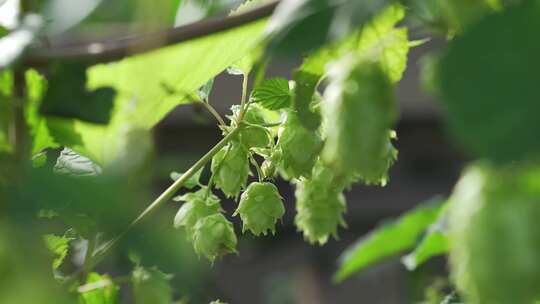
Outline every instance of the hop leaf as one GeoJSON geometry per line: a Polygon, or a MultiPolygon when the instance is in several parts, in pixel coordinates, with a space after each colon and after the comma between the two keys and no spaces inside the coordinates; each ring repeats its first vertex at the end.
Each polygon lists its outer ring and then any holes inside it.
{"type": "Polygon", "coordinates": [[[289,111],[286,121],[279,131],[279,137],[277,147],[281,150],[282,158],[282,167],[286,175],[290,178],[297,178],[301,176],[309,176],[318,157],[322,145],[322,141],[319,135],[316,131],[311,131],[305,128],[300,122],[295,112],[289,111]]]}
{"type": "Polygon", "coordinates": [[[233,197],[239,194],[240,191],[245,185],[250,171],[249,168],[248,152],[245,147],[236,142],[232,142],[215,155],[212,160],[211,170],[215,180],[216,187],[221,189],[226,196],[233,197]]]}
{"type": "Polygon", "coordinates": [[[264,182],[255,182],[250,184],[244,193],[242,194],[239,206],[236,212],[239,214],[243,222],[243,231],[249,230],[255,235],[266,234],[268,230],[271,230],[274,234],[276,221],[281,218],[285,212],[282,200],[277,188],[272,183],[264,182]]]}
{"type": "Polygon", "coordinates": [[[218,213],[218,214],[211,215],[199,220],[195,226],[193,236],[193,242],[194,248],[198,255],[202,255],[209,259],[212,263],[217,258],[228,253],[236,252],[236,248],[237,240],[232,223],[229,222],[222,214],[218,213]]]}
{"type": "Polygon", "coordinates": [[[540,260],[540,230],[538,230],[538,218],[540,218],[540,187],[538,181],[540,177],[540,167],[534,166],[493,168],[485,165],[477,165],[467,170],[457,185],[451,197],[448,213],[448,229],[450,245],[450,267],[452,276],[458,288],[465,297],[467,303],[534,303],[538,298],[538,286],[540,286],[540,260]]]}
{"type": "Polygon", "coordinates": [[[135,302],[137,304],[155,303],[158,304],[168,304],[172,303],[172,289],[169,282],[172,276],[164,273],[155,267],[151,268],[145,268],[141,266],[137,266],[134,270],[132,274],[133,289],[135,302]]]}
{"type": "Polygon", "coordinates": [[[333,174],[331,170],[318,163],[310,179],[302,179],[297,183],[295,192],[296,200],[296,208],[297,214],[295,218],[295,223],[298,229],[303,232],[305,238],[311,243],[318,243],[322,245],[328,240],[329,235],[337,236],[337,229],[339,225],[346,226],[342,216],[346,209],[346,204],[345,199],[342,193],[343,188],[336,183],[333,174]]]}
{"type": "Polygon", "coordinates": [[[322,153],[323,161],[339,175],[344,176],[359,176],[368,184],[385,184],[389,167],[395,160],[396,152],[391,143],[389,134],[396,117],[396,113],[391,82],[378,63],[366,61],[358,61],[351,57],[346,57],[333,66],[330,72],[331,82],[325,92],[325,99],[322,105],[322,110],[325,121],[324,136],[326,143],[322,153]]]}
{"type": "Polygon", "coordinates": [[[276,110],[284,108],[289,107],[291,102],[291,93],[289,88],[289,84],[287,80],[283,78],[272,78],[264,81],[257,87],[253,91],[251,96],[252,100],[258,103],[264,107],[270,110],[276,110]]]}
{"type": "Polygon", "coordinates": [[[207,216],[222,212],[219,202],[219,198],[212,194],[208,193],[208,189],[205,187],[196,192],[192,192],[176,198],[177,201],[184,201],[185,203],[181,206],[174,219],[174,228],[184,227],[190,238],[193,238],[193,231],[197,221],[207,216]]]}

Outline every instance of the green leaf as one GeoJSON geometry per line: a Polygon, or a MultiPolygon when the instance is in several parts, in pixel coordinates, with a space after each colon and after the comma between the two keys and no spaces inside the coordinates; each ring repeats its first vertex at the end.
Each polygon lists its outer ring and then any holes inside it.
{"type": "Polygon", "coordinates": [[[172,289],[169,283],[172,276],[162,272],[155,267],[149,268],[145,268],[137,265],[132,274],[133,293],[135,304],[145,304],[149,303],[162,304],[168,304],[172,303],[172,289]]]}
{"type": "MultiPolygon", "coordinates": [[[[192,189],[200,185],[200,178],[203,169],[201,169],[194,174],[184,183],[183,187],[187,188],[188,189],[192,189]]],[[[181,177],[184,173],[179,173],[174,171],[170,173],[170,178],[174,181],[175,181],[181,177]]]]}
{"type": "Polygon", "coordinates": [[[539,80],[536,71],[540,70],[540,40],[531,38],[538,34],[536,29],[540,28],[540,4],[536,1],[530,1],[525,4],[508,9],[501,13],[487,17],[475,25],[451,43],[438,68],[442,99],[447,110],[450,129],[459,141],[476,156],[486,158],[498,162],[510,162],[531,157],[535,158],[540,152],[540,120],[537,115],[540,111],[540,91],[535,89],[539,80]]]}
{"type": "Polygon", "coordinates": [[[68,253],[69,247],[69,243],[74,239],[67,237],[63,236],[59,236],[51,234],[46,234],[48,235],[44,235],[44,240],[48,249],[55,255],[52,265],[53,269],[57,269],[60,267],[68,253]]]}
{"type": "Polygon", "coordinates": [[[79,287],[78,290],[81,294],[79,298],[79,304],[119,304],[119,287],[113,282],[109,276],[105,274],[103,275],[93,272],[87,276],[86,284],[79,287]]]}
{"type": "Polygon", "coordinates": [[[35,70],[31,69],[25,72],[25,78],[27,89],[27,105],[25,109],[25,116],[27,123],[29,126],[32,139],[32,155],[35,155],[45,148],[55,148],[59,146],[52,136],[48,126],[47,121],[39,112],[41,101],[45,93],[47,86],[47,81],[35,70]]]}
{"type": "Polygon", "coordinates": [[[251,96],[252,100],[260,104],[264,107],[270,110],[276,110],[284,108],[290,106],[291,98],[291,93],[289,89],[289,84],[287,80],[283,78],[272,78],[264,81],[257,87],[253,91],[251,96]]]}
{"type": "Polygon", "coordinates": [[[9,153],[12,149],[8,135],[8,131],[10,126],[11,117],[12,113],[11,108],[12,96],[13,78],[13,74],[9,71],[0,72],[0,154],[7,152],[9,153]]]}
{"type": "Polygon", "coordinates": [[[389,77],[394,83],[400,80],[406,67],[408,51],[411,45],[408,39],[408,30],[404,27],[396,27],[396,24],[402,20],[405,15],[405,11],[404,7],[398,4],[394,4],[387,7],[372,19],[365,24],[360,33],[357,49],[357,53],[380,62],[382,67],[389,77]]]}
{"type": "MultiPolygon", "coordinates": [[[[125,136],[135,130],[140,133],[151,128],[179,104],[183,104],[193,101],[190,97],[204,84],[231,65],[251,53],[267,20],[260,20],[226,31],[180,44],[166,47],[158,50],[127,58],[118,62],[97,65],[87,69],[87,90],[93,90],[105,87],[113,87],[117,92],[110,124],[106,127],[76,120],[48,119],[48,124],[55,128],[51,131],[58,142],[90,158],[105,169],[111,164],[122,159],[129,146],[125,136]]],[[[132,150],[138,150],[137,143],[134,137],[132,150]]]]}
{"type": "Polygon", "coordinates": [[[40,111],[42,115],[70,118],[75,118],[90,122],[101,124],[105,124],[109,122],[113,105],[112,102],[115,96],[115,91],[109,87],[102,87],[89,91],[86,90],[86,67],[77,63],[64,63],[53,67],[50,71],[51,75],[48,81],[48,87],[44,97],[40,105],[40,111]]]}
{"type": "Polygon", "coordinates": [[[294,55],[302,54],[316,49],[327,43],[337,41],[347,36],[362,26],[372,17],[385,7],[390,1],[385,0],[369,1],[346,0],[342,1],[312,0],[287,0],[281,2],[269,23],[267,30],[267,34],[270,40],[269,49],[279,54],[294,55]]]}
{"type": "Polygon", "coordinates": [[[436,222],[431,225],[427,230],[427,234],[423,238],[413,252],[410,253],[402,258],[402,262],[406,267],[410,271],[414,270],[431,258],[448,252],[449,248],[446,227],[446,204],[445,204],[436,222]]]}
{"type": "Polygon", "coordinates": [[[344,252],[340,258],[340,265],[338,270],[334,277],[335,282],[340,282],[369,266],[388,258],[395,256],[408,249],[412,248],[416,243],[418,238],[423,232],[428,227],[437,219],[442,207],[442,201],[438,199],[427,202],[406,213],[396,220],[378,227],[360,240],[344,252]]]}

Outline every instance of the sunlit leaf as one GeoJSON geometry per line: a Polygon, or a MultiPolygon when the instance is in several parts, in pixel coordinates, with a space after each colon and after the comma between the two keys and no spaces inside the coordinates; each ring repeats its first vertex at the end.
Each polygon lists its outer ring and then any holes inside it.
{"type": "Polygon", "coordinates": [[[54,130],[62,130],[63,136],[59,138],[56,132],[52,131],[57,141],[92,159],[100,165],[106,167],[117,160],[122,159],[127,147],[126,135],[137,129],[142,131],[150,129],[177,105],[193,101],[190,97],[202,86],[222,71],[248,54],[253,48],[266,21],[260,20],[234,29],[176,45],[170,46],[144,54],[130,57],[115,63],[97,65],[88,69],[88,89],[93,90],[103,87],[111,87],[118,91],[110,124],[105,127],[76,120],[70,121],[54,120],[54,130]]]}
{"type": "Polygon", "coordinates": [[[446,253],[449,248],[447,236],[446,219],[446,214],[443,209],[439,215],[439,219],[429,227],[426,234],[414,250],[414,251],[403,257],[402,262],[408,270],[414,270],[431,258],[446,253]]]}
{"type": "Polygon", "coordinates": [[[79,304],[119,304],[119,288],[112,280],[108,275],[101,275],[97,273],[93,272],[87,276],[86,284],[82,285],[78,287],[78,292],[80,293],[79,304]]]}
{"type": "Polygon", "coordinates": [[[339,282],[364,269],[376,263],[397,255],[408,249],[412,248],[416,243],[418,238],[423,232],[428,227],[436,220],[441,210],[442,203],[441,200],[436,199],[423,204],[406,213],[396,220],[380,226],[362,238],[355,244],[345,251],[340,258],[340,266],[334,277],[335,281],[339,282]]]}
{"type": "Polygon", "coordinates": [[[290,105],[291,95],[289,88],[289,84],[287,80],[283,78],[272,78],[266,80],[262,82],[260,86],[256,87],[253,91],[251,97],[253,101],[259,103],[264,107],[271,110],[275,110],[287,107],[290,105]]]}
{"type": "Polygon", "coordinates": [[[54,255],[54,259],[52,265],[53,269],[56,269],[60,267],[68,253],[69,247],[69,243],[74,239],[67,237],[63,236],[59,236],[51,234],[43,236],[47,247],[54,255]]]}

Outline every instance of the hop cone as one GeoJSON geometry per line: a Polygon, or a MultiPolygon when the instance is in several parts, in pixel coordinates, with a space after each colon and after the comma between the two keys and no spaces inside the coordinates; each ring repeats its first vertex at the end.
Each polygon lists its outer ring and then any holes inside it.
{"type": "Polygon", "coordinates": [[[237,240],[232,223],[227,220],[223,214],[219,213],[200,219],[195,225],[193,233],[193,243],[196,253],[204,256],[212,262],[217,258],[226,254],[236,252],[236,248],[237,240]]]}
{"type": "Polygon", "coordinates": [[[287,116],[286,121],[279,131],[278,147],[281,151],[282,161],[282,168],[288,178],[297,178],[303,176],[309,176],[317,159],[322,146],[322,140],[317,132],[309,130],[303,126],[294,112],[290,111],[287,116]]]}
{"type": "Polygon", "coordinates": [[[179,197],[175,198],[175,200],[186,202],[181,206],[174,219],[174,228],[184,227],[191,240],[194,232],[193,231],[197,221],[207,216],[221,212],[221,208],[219,202],[219,198],[212,194],[207,192],[208,188],[203,188],[196,192],[191,192],[179,197]]]}
{"type": "Polygon", "coordinates": [[[239,214],[243,222],[243,231],[250,230],[254,235],[258,235],[262,233],[266,235],[268,230],[275,232],[275,225],[278,219],[282,217],[285,212],[281,197],[276,187],[272,183],[262,182],[255,182],[250,184],[244,193],[242,194],[239,206],[236,212],[239,214]]]}
{"type": "Polygon", "coordinates": [[[540,231],[537,226],[540,215],[540,168],[519,168],[513,167],[496,169],[482,165],[478,165],[467,170],[458,183],[454,192],[450,199],[449,212],[450,265],[452,276],[459,290],[465,295],[467,303],[475,304],[492,303],[534,303],[540,296],[540,231]]]}
{"type": "Polygon", "coordinates": [[[339,175],[346,176],[359,176],[368,184],[385,184],[387,177],[387,172],[397,154],[390,141],[391,128],[395,120],[396,113],[391,82],[386,75],[379,64],[365,60],[359,61],[347,57],[331,67],[330,74],[331,81],[325,92],[325,98],[321,104],[325,125],[323,136],[326,142],[322,154],[323,161],[339,175]]]}
{"type": "Polygon", "coordinates": [[[297,214],[295,218],[295,223],[298,229],[303,232],[305,238],[311,243],[318,243],[322,245],[327,241],[330,235],[337,237],[337,229],[339,225],[346,226],[342,216],[346,209],[346,203],[342,191],[343,187],[337,185],[331,170],[319,164],[318,163],[310,179],[304,179],[299,181],[296,186],[295,197],[296,195],[296,208],[297,214]]]}
{"type": "Polygon", "coordinates": [[[249,168],[248,151],[241,145],[236,142],[233,142],[225,147],[214,156],[212,161],[211,170],[214,175],[214,179],[216,187],[221,189],[228,197],[233,197],[239,194],[240,190],[245,186],[249,173],[249,168]]]}

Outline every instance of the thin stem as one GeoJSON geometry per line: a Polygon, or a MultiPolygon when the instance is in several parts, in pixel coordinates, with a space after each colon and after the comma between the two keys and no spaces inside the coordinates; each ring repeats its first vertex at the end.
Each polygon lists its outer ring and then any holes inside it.
{"type": "Polygon", "coordinates": [[[240,112],[237,118],[237,126],[242,120],[244,115],[246,110],[247,110],[247,95],[249,78],[249,74],[245,74],[243,75],[242,86],[242,96],[240,108],[240,112]]]}
{"type": "Polygon", "coordinates": [[[111,251],[125,235],[145,218],[154,212],[161,206],[172,198],[177,191],[181,188],[188,179],[205,166],[205,164],[209,162],[215,154],[221,150],[235,135],[238,131],[238,128],[235,128],[229,133],[209,151],[169,187],[145,209],[125,230],[105,245],[102,250],[94,255],[93,258],[88,261],[88,271],[96,265],[106,256],[111,252],[111,251]]]}
{"type": "Polygon", "coordinates": [[[249,157],[251,162],[256,169],[258,176],[259,183],[260,182],[262,182],[264,178],[262,171],[259,165],[251,153],[250,152],[249,157]]]}
{"type": "Polygon", "coordinates": [[[96,241],[96,236],[89,238],[86,251],[85,256],[83,268],[83,273],[86,274],[87,274],[90,269],[89,270],[89,265],[95,249],[96,241]]]}
{"type": "Polygon", "coordinates": [[[204,101],[202,102],[201,102],[206,109],[213,115],[221,126],[226,126],[226,124],[222,117],[220,115],[215,109],[213,106],[208,103],[208,101],[204,101]]]}

